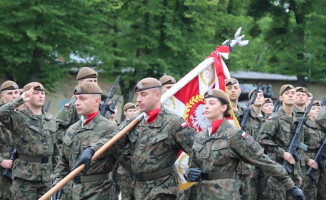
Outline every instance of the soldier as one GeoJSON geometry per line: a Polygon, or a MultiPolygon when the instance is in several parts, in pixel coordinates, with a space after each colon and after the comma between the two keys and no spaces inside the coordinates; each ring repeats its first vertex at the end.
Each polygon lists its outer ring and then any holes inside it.
{"type": "MultiPolygon", "coordinates": [[[[318,190],[317,199],[320,200],[325,200],[326,198],[326,170],[324,169],[322,170],[321,171],[318,186],[318,190]]],[[[317,117],[315,118],[315,122],[320,126],[324,133],[326,133],[326,107],[322,107],[318,113],[317,117]]],[[[324,159],[324,164],[326,167],[326,159],[324,159]]]]}
{"type": "Polygon", "coordinates": [[[135,113],[135,108],[136,110],[135,104],[134,104],[130,102],[128,103],[126,103],[123,108],[124,113],[125,117],[125,120],[129,121],[134,115],[135,113]]]}
{"type": "MultiPolygon", "coordinates": [[[[131,154],[131,169],[135,181],[134,186],[134,195],[136,200],[143,200],[172,199],[176,199],[178,195],[177,176],[174,170],[174,163],[180,149],[190,154],[193,141],[194,130],[190,128],[182,118],[174,114],[163,107],[160,102],[162,91],[162,85],[157,79],[151,78],[145,78],[138,82],[135,88],[138,103],[141,111],[146,113],[145,118],[135,127],[128,133],[126,137],[119,140],[115,148],[125,147],[129,143],[131,154]]],[[[77,164],[88,163],[92,156],[89,149],[96,150],[109,139],[103,138],[91,147],[86,149],[81,158],[77,164]]],[[[116,131],[120,131],[127,123],[122,123],[116,131]]]]}
{"type": "Polygon", "coordinates": [[[13,179],[13,193],[14,199],[20,200],[23,199],[37,199],[52,187],[52,182],[50,176],[53,172],[53,167],[57,154],[57,150],[55,145],[57,138],[56,134],[57,126],[54,118],[48,113],[43,111],[42,108],[45,98],[45,93],[43,85],[37,82],[33,82],[24,86],[22,96],[4,105],[0,109],[0,121],[5,127],[11,131],[13,140],[19,157],[14,162],[12,171],[13,179]],[[15,111],[16,107],[26,102],[27,108],[22,111],[15,111]]]}
{"type": "Polygon", "coordinates": [[[265,98],[264,106],[263,104],[262,111],[266,114],[264,115],[268,116],[273,113],[274,107],[273,102],[271,98],[265,98]]]}
{"type": "Polygon", "coordinates": [[[138,103],[136,103],[135,106],[136,107],[135,110],[135,114],[139,113],[140,111],[140,109],[138,103]]]}
{"type": "MultiPolygon", "coordinates": [[[[63,144],[60,152],[59,161],[54,173],[55,180],[53,184],[56,184],[70,172],[83,150],[99,139],[104,136],[112,137],[112,133],[116,127],[116,125],[100,115],[99,112],[99,106],[101,102],[101,95],[102,91],[96,83],[86,82],[76,85],[74,92],[76,99],[75,106],[79,116],[84,116],[84,120],[80,120],[69,127],[63,139],[63,144]]],[[[94,199],[103,200],[113,195],[113,184],[112,180],[108,179],[108,174],[113,168],[116,162],[116,160],[108,150],[106,153],[94,161],[88,171],[75,177],[72,186],[72,199],[94,199]]]]}
{"type": "Polygon", "coordinates": [[[214,199],[218,200],[231,199],[240,199],[239,189],[235,180],[236,170],[239,161],[244,161],[252,164],[274,177],[294,196],[299,199],[304,199],[302,191],[298,188],[287,174],[284,168],[265,155],[262,147],[251,137],[246,133],[228,123],[224,118],[230,117],[229,111],[230,107],[228,97],[225,92],[219,89],[213,89],[205,93],[204,108],[205,116],[211,121],[211,126],[195,135],[192,153],[190,156],[190,168],[186,174],[186,178],[190,181],[198,181],[196,196],[191,198],[198,200],[214,199]]]}
{"type": "MultiPolygon", "coordinates": [[[[7,177],[3,175],[3,172],[7,169],[11,169],[13,164],[13,161],[9,159],[10,157],[10,152],[12,152],[14,144],[13,145],[12,135],[8,129],[4,127],[4,126],[1,122],[0,125],[1,128],[0,133],[0,199],[3,200],[8,200],[12,199],[12,195],[11,190],[12,181],[7,177]]],[[[19,97],[19,93],[18,86],[15,82],[11,81],[5,81],[1,86],[0,88],[1,92],[1,99],[2,103],[0,103],[0,107],[9,102],[12,101],[18,97],[19,97]]]]}
{"type": "Polygon", "coordinates": [[[228,96],[229,96],[232,108],[236,117],[239,122],[241,122],[244,110],[244,108],[239,106],[238,101],[241,93],[241,89],[238,80],[233,78],[231,78],[225,80],[225,84],[228,92],[228,96]]]}
{"type": "Polygon", "coordinates": [[[163,94],[173,86],[176,82],[176,81],[173,77],[168,75],[166,75],[162,76],[159,80],[161,82],[162,86],[162,94],[163,94]]]}
{"type": "Polygon", "coordinates": [[[325,135],[318,124],[316,124],[314,120],[317,115],[320,108],[320,104],[319,101],[314,101],[313,105],[309,114],[310,118],[306,122],[304,138],[305,143],[308,147],[308,151],[304,153],[303,157],[301,161],[302,167],[303,180],[303,184],[302,188],[304,193],[307,198],[312,200],[317,199],[317,193],[319,189],[318,186],[321,170],[318,166],[318,164],[313,160],[319,148],[325,137],[325,135]],[[313,173],[315,177],[315,181],[310,177],[306,174],[309,167],[313,167],[313,173]]]}
{"type": "MultiPolygon", "coordinates": [[[[293,157],[290,153],[286,151],[290,143],[295,129],[297,124],[297,119],[295,114],[293,110],[295,102],[296,95],[296,91],[292,85],[287,84],[280,87],[280,95],[279,99],[282,103],[282,108],[267,118],[266,122],[262,126],[259,135],[260,139],[260,143],[265,149],[271,159],[281,164],[285,160],[291,164],[290,168],[291,167],[294,173],[290,175],[293,180],[297,185],[301,185],[301,172],[300,165],[293,157]]],[[[270,199],[281,199],[283,200],[292,198],[286,192],[286,188],[279,185],[278,181],[273,177],[269,177],[267,184],[266,191],[270,199]]],[[[303,134],[301,134],[301,141],[303,141],[303,134]]]]}
{"type": "MultiPolygon", "coordinates": [[[[115,106],[114,111],[114,113],[111,113],[107,112],[105,116],[105,117],[111,121],[112,122],[118,125],[118,123],[116,119],[116,118],[118,111],[117,106],[115,106]]],[[[108,104],[108,106],[110,106],[112,102],[113,101],[109,101],[108,104]]]]}
{"type": "Polygon", "coordinates": [[[303,115],[308,101],[309,101],[308,92],[307,88],[303,87],[296,87],[295,90],[296,90],[296,94],[295,103],[294,112],[296,113],[297,117],[298,118],[299,118],[303,115]]]}

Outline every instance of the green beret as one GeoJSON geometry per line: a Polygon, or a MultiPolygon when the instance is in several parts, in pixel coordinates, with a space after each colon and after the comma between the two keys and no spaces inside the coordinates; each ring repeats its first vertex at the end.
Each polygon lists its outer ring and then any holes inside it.
{"type": "Polygon", "coordinates": [[[286,91],[292,89],[294,89],[294,86],[290,84],[287,84],[283,85],[280,89],[280,96],[286,91]]]}
{"type": "Polygon", "coordinates": [[[228,78],[230,79],[226,79],[225,82],[225,86],[234,85],[238,83],[239,83],[237,79],[233,78],[228,78]]]}
{"type": "Polygon", "coordinates": [[[18,85],[13,81],[7,80],[9,81],[5,81],[1,86],[0,89],[1,91],[8,90],[14,90],[19,89],[18,85]]]}
{"type": "Polygon", "coordinates": [[[80,69],[77,75],[76,79],[79,80],[87,78],[96,78],[98,77],[98,73],[94,70],[88,67],[84,67],[80,69]]]}
{"type": "Polygon", "coordinates": [[[85,82],[81,84],[80,84],[75,87],[74,93],[75,95],[88,94],[102,94],[102,91],[98,85],[98,84],[90,82],[85,82]]]}
{"type": "Polygon", "coordinates": [[[157,79],[149,77],[150,78],[145,78],[138,82],[136,86],[135,87],[135,92],[139,92],[145,90],[153,88],[161,88],[162,86],[162,85],[157,79]]]}
{"type": "Polygon", "coordinates": [[[227,102],[229,102],[229,100],[227,95],[223,90],[219,89],[210,89],[212,90],[208,90],[204,95],[205,100],[207,98],[208,98],[212,97],[225,100],[227,102]]]}
{"type": "Polygon", "coordinates": [[[130,102],[129,102],[125,104],[123,108],[123,111],[127,111],[129,109],[135,109],[136,108],[135,104],[134,104],[130,102]]]}
{"type": "Polygon", "coordinates": [[[23,88],[23,92],[29,91],[31,88],[34,88],[34,90],[42,91],[46,91],[45,90],[42,84],[38,82],[33,82],[26,84],[23,88]]]}
{"type": "Polygon", "coordinates": [[[176,81],[173,77],[168,75],[166,75],[162,76],[159,80],[160,81],[162,85],[169,84],[175,84],[176,82],[176,81]]]}

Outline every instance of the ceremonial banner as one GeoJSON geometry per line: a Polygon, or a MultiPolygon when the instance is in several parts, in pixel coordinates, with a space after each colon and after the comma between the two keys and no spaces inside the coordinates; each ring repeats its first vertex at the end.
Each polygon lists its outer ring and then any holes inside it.
{"type": "MultiPolygon", "coordinates": [[[[228,59],[229,47],[225,46],[219,46],[210,56],[176,83],[172,88],[162,95],[161,101],[165,107],[185,119],[190,126],[195,129],[196,133],[204,129],[209,125],[209,121],[203,114],[204,93],[210,89],[215,88],[219,88],[225,91],[225,86],[224,79],[230,78],[229,72],[222,58],[223,57],[228,59]]],[[[175,163],[175,167],[178,174],[179,186],[180,191],[188,188],[195,183],[188,183],[185,179],[183,175],[188,168],[188,160],[189,156],[181,151],[175,163]]]]}

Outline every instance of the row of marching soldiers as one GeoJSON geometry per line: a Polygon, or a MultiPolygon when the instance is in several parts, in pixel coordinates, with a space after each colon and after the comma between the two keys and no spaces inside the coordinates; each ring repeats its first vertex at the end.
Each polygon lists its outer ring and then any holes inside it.
{"type": "MultiPolygon", "coordinates": [[[[128,102],[124,107],[125,120],[118,126],[109,115],[101,116],[99,112],[102,91],[97,83],[97,72],[86,67],[79,70],[73,97],[58,113],[55,118],[44,110],[45,91],[41,83],[33,82],[24,86],[21,95],[15,82],[7,81],[1,85],[1,103],[0,111],[1,133],[0,140],[1,188],[0,199],[38,199],[79,165],[85,164],[85,170],[53,195],[51,199],[116,199],[120,189],[122,199],[293,199],[319,199],[325,199],[326,174],[313,159],[324,138],[326,115],[325,107],[320,110],[319,102],[314,102],[302,132],[300,140],[308,145],[308,152],[300,152],[300,160],[295,160],[287,150],[299,117],[304,112],[309,100],[307,88],[295,88],[291,85],[281,86],[280,93],[281,109],[271,114],[272,100],[264,98],[263,92],[259,91],[256,100],[252,106],[244,131],[235,127],[228,122],[232,108],[240,122],[244,109],[237,104],[241,91],[237,79],[225,79],[228,95],[224,91],[217,89],[207,91],[204,96],[204,113],[210,122],[210,126],[197,134],[184,120],[164,107],[160,101],[161,95],[177,82],[170,76],[164,76],[159,80],[152,78],[146,78],[139,81],[135,87],[135,91],[140,112],[134,115],[136,106],[128,102]],[[198,183],[185,191],[178,192],[178,179],[173,166],[180,150],[189,154],[189,169],[184,175],[187,180],[198,183]],[[95,152],[136,118],[144,114],[144,118],[105,153],[91,163],[91,159],[95,152]],[[305,175],[308,167],[314,168],[315,181],[305,175]],[[284,159],[290,163],[293,173],[289,174],[282,165],[284,159]],[[10,159],[13,146],[17,153],[14,162],[10,159]],[[12,181],[5,175],[9,168],[12,173],[12,181]]],[[[250,99],[254,91],[249,94],[250,99]]]]}

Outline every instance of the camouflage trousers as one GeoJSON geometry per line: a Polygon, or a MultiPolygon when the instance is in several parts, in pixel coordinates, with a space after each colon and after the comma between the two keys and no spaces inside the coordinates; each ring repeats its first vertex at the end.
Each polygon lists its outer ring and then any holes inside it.
{"type": "MultiPolygon", "coordinates": [[[[325,200],[326,198],[326,168],[322,170],[321,169],[320,176],[318,185],[318,189],[317,198],[319,200],[325,200]]],[[[326,164],[326,160],[324,160],[324,164],[326,164]]]]}
{"type": "Polygon", "coordinates": [[[126,199],[127,200],[131,200],[135,199],[133,195],[133,185],[132,174],[128,173],[128,171],[126,170],[120,165],[118,169],[118,173],[120,176],[120,184],[121,198],[122,200],[126,199]]]}
{"type": "Polygon", "coordinates": [[[258,168],[254,169],[256,170],[255,174],[257,174],[257,180],[256,184],[257,192],[257,200],[264,199],[268,199],[268,194],[266,192],[267,182],[269,177],[270,176],[262,171],[261,172],[258,168]]]}
{"type": "Polygon", "coordinates": [[[12,195],[11,189],[12,183],[12,181],[8,178],[1,175],[3,174],[0,174],[0,200],[11,200],[13,198],[12,195]]]}
{"type": "Polygon", "coordinates": [[[115,193],[113,194],[112,199],[113,200],[119,200],[120,189],[121,183],[121,177],[119,173],[118,174],[118,170],[119,164],[117,163],[112,171],[109,175],[110,178],[113,179],[113,185],[115,193]]]}
{"type": "Polygon", "coordinates": [[[316,200],[317,199],[318,185],[320,177],[320,169],[314,170],[313,169],[313,173],[315,177],[316,182],[310,177],[306,174],[307,171],[309,167],[305,166],[306,167],[302,167],[302,172],[303,178],[302,183],[302,189],[304,193],[306,199],[312,200],[316,200]]]}
{"type": "MultiPolygon", "coordinates": [[[[266,190],[266,194],[268,194],[268,199],[271,200],[295,200],[287,191],[287,190],[281,183],[271,176],[268,178],[266,190]]],[[[300,181],[298,176],[291,176],[290,174],[290,176],[295,183],[295,185],[299,186],[300,185],[300,181]]]]}
{"type": "Polygon", "coordinates": [[[15,200],[34,200],[38,199],[50,189],[51,189],[52,185],[52,182],[48,181],[47,182],[37,181],[32,181],[26,180],[19,178],[15,178],[12,186],[13,196],[15,200]]]}
{"type": "Polygon", "coordinates": [[[113,185],[114,185],[112,180],[102,180],[104,181],[100,181],[81,183],[73,183],[72,190],[72,200],[104,200],[109,198],[110,200],[114,193],[114,189],[113,185]]]}
{"type": "Polygon", "coordinates": [[[238,174],[237,177],[237,182],[239,186],[239,189],[241,197],[242,200],[255,200],[257,199],[257,195],[255,179],[254,180],[253,174],[238,174]]]}

